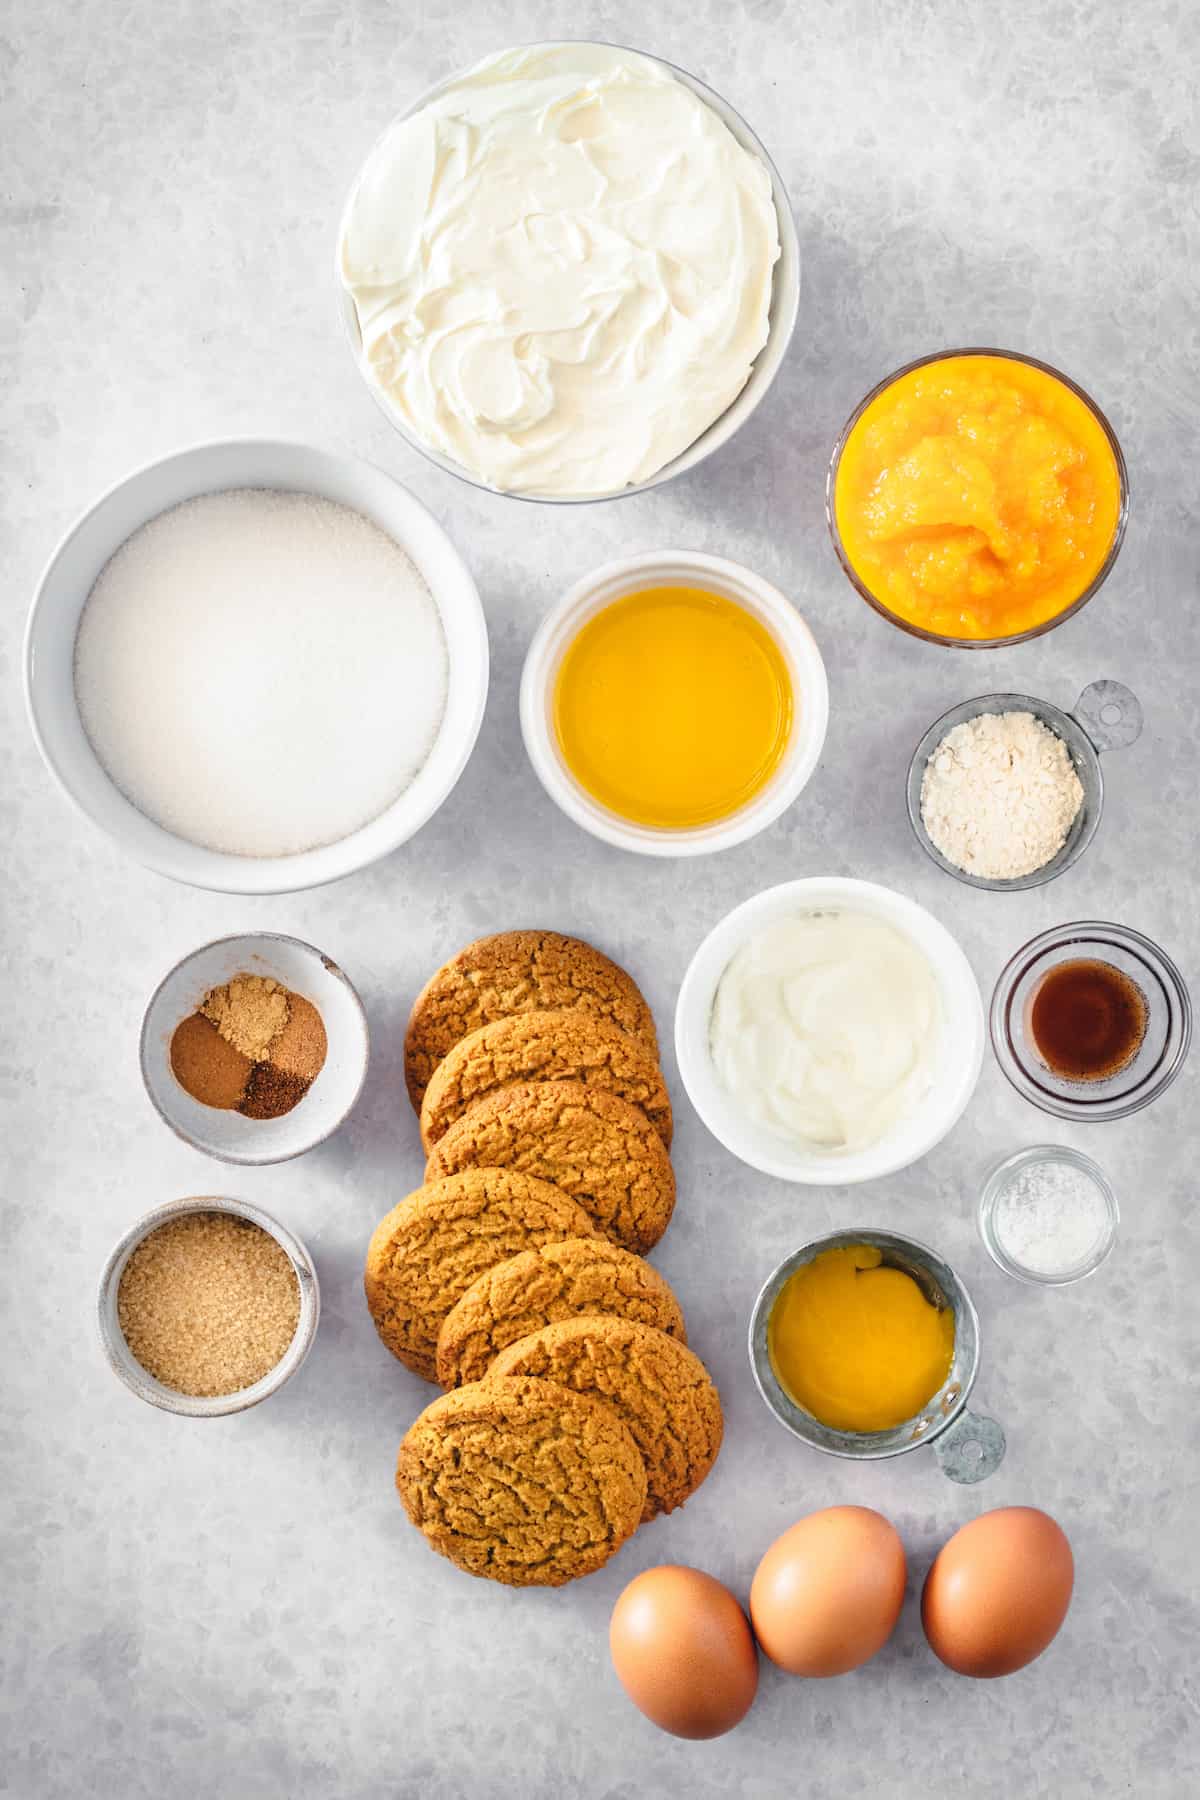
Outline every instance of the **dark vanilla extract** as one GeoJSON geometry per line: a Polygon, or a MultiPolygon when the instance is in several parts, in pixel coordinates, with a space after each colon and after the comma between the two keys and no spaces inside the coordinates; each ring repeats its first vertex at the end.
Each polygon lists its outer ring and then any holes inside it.
{"type": "Polygon", "coordinates": [[[1148,1012],[1145,994],[1127,975],[1109,963],[1089,958],[1060,963],[1043,977],[1032,995],[1028,1027],[1038,1052],[1050,1071],[1065,1079],[1086,1082],[1102,1080],[1118,1073],[1133,1060],[1145,1036],[1148,1012]]]}

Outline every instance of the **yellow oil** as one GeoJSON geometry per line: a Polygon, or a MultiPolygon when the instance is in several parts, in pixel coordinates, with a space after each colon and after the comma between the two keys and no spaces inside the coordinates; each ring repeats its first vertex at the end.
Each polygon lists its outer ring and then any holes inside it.
{"type": "Polygon", "coordinates": [[[632,823],[681,831],[725,819],[743,808],[770,780],[786,751],[796,706],[786,661],[774,637],[750,611],[722,595],[686,586],[659,586],[625,596],[604,608],[583,626],[563,657],[553,695],[554,726],[562,754],[575,779],[599,804],[632,823]]]}

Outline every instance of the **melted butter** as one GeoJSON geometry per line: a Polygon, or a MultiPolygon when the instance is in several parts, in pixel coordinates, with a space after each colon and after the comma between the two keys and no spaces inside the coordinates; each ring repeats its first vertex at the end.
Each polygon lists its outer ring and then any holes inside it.
{"type": "Polygon", "coordinates": [[[865,1245],[824,1250],[792,1275],[777,1298],[767,1327],[770,1362],[782,1386],[805,1411],[829,1428],[857,1432],[885,1431],[914,1417],[938,1391],[948,1376],[953,1357],[955,1330],[952,1312],[932,1306],[910,1274],[883,1264],[880,1250],[865,1245]]]}
{"type": "Polygon", "coordinates": [[[561,753],[574,777],[600,804],[631,822],[659,828],[688,829],[726,818],[750,802],[776,772],[789,741],[794,709],[792,686],[784,657],[773,636],[749,611],[724,596],[686,586],[660,586],[624,596],[589,619],[567,649],[555,685],[552,716],[561,753]]]}

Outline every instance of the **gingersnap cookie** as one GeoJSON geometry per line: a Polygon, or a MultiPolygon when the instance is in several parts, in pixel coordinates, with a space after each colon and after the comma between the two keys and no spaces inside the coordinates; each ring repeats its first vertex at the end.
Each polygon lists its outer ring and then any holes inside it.
{"type": "Polygon", "coordinates": [[[486,1271],[468,1289],[443,1321],[437,1343],[437,1379],[447,1389],[482,1378],[498,1352],[547,1324],[577,1316],[593,1314],[615,1315],[657,1328],[686,1344],[686,1331],[679,1303],[665,1279],[644,1260],[598,1236],[555,1241],[524,1252],[486,1271]]]}
{"type": "Polygon", "coordinates": [[[471,1104],[497,1090],[524,1081],[577,1080],[617,1095],[643,1110],[669,1149],[672,1135],[672,1108],[656,1057],[637,1039],[610,1022],[576,1008],[531,1011],[496,1020],[458,1041],[438,1066],[427,1085],[421,1109],[421,1134],[427,1153],[471,1104]]]}
{"type": "Polygon", "coordinates": [[[439,1062],[460,1039],[492,1021],[531,1010],[574,1008],[607,1019],[643,1042],[654,1057],[658,1055],[657,1037],[649,1007],[633,979],[601,952],[578,939],[547,930],[519,930],[490,935],[468,945],[433,975],[416,999],[409,1020],[405,1048],[405,1079],[413,1109],[420,1113],[426,1085],[439,1062]]]}
{"type": "Polygon", "coordinates": [[[642,1111],[623,1099],[578,1081],[518,1084],[493,1092],[468,1109],[435,1145],[427,1164],[426,1181],[436,1180],[468,1168],[506,1168],[552,1182],[577,1201],[609,1238],[637,1254],[645,1253],[658,1241],[669,1222],[676,1194],[671,1164],[661,1139],[642,1111]]]}
{"type": "Polygon", "coordinates": [[[646,1519],[681,1506],[707,1476],[718,1454],[723,1434],[723,1415],[717,1390],[700,1359],[683,1344],[653,1327],[610,1316],[586,1316],[548,1325],[501,1352],[491,1366],[484,1386],[501,1377],[529,1376],[599,1398],[610,1404],[627,1425],[645,1460],[648,1482],[646,1519]]]}
{"type": "Polygon", "coordinates": [[[364,1275],[366,1299],[379,1336],[396,1357],[427,1380],[436,1380],[436,1344],[442,1321],[465,1291],[490,1265],[553,1239],[592,1236],[596,1228],[583,1208],[547,1182],[499,1168],[469,1169],[426,1185],[397,1205],[378,1225],[368,1247],[364,1275]]]}
{"type": "Polygon", "coordinates": [[[415,1421],[400,1446],[395,1483],[410,1519],[423,1532],[432,1548],[467,1572],[512,1586],[558,1586],[600,1568],[637,1528],[646,1502],[646,1469],[629,1429],[604,1401],[539,1380],[510,1379],[471,1384],[435,1400],[415,1421]]]}

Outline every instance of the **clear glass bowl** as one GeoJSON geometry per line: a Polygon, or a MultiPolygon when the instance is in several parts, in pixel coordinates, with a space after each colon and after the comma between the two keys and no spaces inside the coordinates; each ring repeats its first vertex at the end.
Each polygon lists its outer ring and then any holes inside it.
{"type": "Polygon", "coordinates": [[[1179,1073],[1190,1046],[1192,1019],[1189,991],[1177,966],[1152,940],[1130,928],[1098,920],[1065,924],[1038,935],[1020,949],[1003,970],[992,998],[989,1021],[992,1045],[1003,1073],[1020,1094],[1044,1111],[1065,1119],[1098,1121],[1127,1117],[1158,1099],[1179,1073]],[[1111,1075],[1095,1080],[1072,1080],[1054,1073],[1039,1055],[1030,1033],[1028,1020],[1033,997],[1043,977],[1056,966],[1074,960],[1094,960],[1112,965],[1136,984],[1146,1001],[1147,1021],[1144,1037],[1131,1060],[1111,1075]]]}
{"type": "Polygon", "coordinates": [[[1119,1209],[1115,1194],[1103,1172],[1089,1157],[1066,1146],[1044,1145],[1029,1147],[1006,1158],[991,1171],[983,1187],[978,1208],[978,1225],[985,1246],[996,1265],[1014,1278],[1032,1285],[1047,1286],[1069,1285],[1095,1272],[1111,1252],[1119,1222],[1119,1209]],[[1005,1244],[1006,1203],[1011,1201],[1014,1184],[1023,1173],[1037,1167],[1075,1170],[1089,1180],[1099,1201],[1100,1218],[1094,1239],[1084,1254],[1049,1271],[1021,1261],[1011,1244],[1005,1244]]]}
{"type": "Polygon", "coordinates": [[[867,604],[896,627],[917,638],[949,647],[980,650],[1013,645],[1044,635],[1081,610],[1108,578],[1121,547],[1128,518],[1130,492],[1127,467],[1116,433],[1102,410],[1086,391],[1056,367],[1031,356],[998,348],[972,346],[943,350],[914,360],[886,376],[866,395],[848,419],[832,450],[826,485],[826,519],[836,555],[847,578],[867,604]],[[868,589],[850,561],[838,529],[834,499],[838,469],[847,440],[864,411],[897,380],[924,366],[950,358],[973,356],[1002,358],[1040,370],[1062,383],[1088,407],[1105,433],[1117,465],[1120,488],[1120,504],[1114,532],[1105,560],[1089,585],[1073,603],[1048,620],[1019,633],[988,639],[963,638],[932,632],[896,614],[868,589]]]}
{"type": "Polygon", "coordinates": [[[1070,713],[1026,694],[994,693],[963,702],[946,712],[927,731],[914,752],[907,778],[907,808],[911,826],[921,847],[938,867],[966,884],[993,891],[1022,890],[1039,886],[1065,872],[1083,855],[1099,827],[1105,794],[1099,753],[1129,746],[1141,735],[1143,711],[1134,693],[1118,681],[1104,680],[1088,685],[1070,713]],[[947,734],[958,725],[986,713],[1029,712],[1064,742],[1083,790],[1083,800],[1062,847],[1047,863],[1025,875],[1008,879],[979,876],[956,866],[935,846],[925,827],[920,806],[925,768],[947,734]]]}

